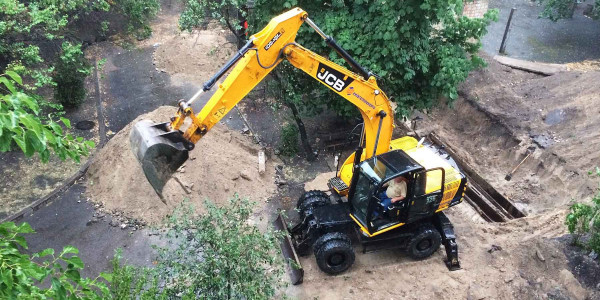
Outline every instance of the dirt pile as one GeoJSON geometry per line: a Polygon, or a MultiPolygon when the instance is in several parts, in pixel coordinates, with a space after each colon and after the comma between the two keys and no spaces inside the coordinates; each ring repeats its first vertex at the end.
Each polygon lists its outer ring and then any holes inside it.
{"type": "Polygon", "coordinates": [[[174,176],[178,178],[186,188],[188,192],[173,179],[168,182],[164,189],[166,205],[161,201],[145,178],[141,168],[129,146],[129,133],[134,123],[144,118],[157,122],[164,121],[175,112],[175,108],[163,106],[154,111],[139,117],[114,136],[102,149],[88,170],[87,190],[92,201],[101,202],[108,211],[123,212],[126,216],[144,220],[151,223],[157,223],[168,214],[185,198],[189,198],[191,203],[202,212],[202,202],[207,198],[217,203],[224,203],[236,193],[243,197],[249,197],[252,201],[263,202],[272,195],[276,188],[274,181],[275,170],[272,160],[267,159],[266,174],[259,175],[257,158],[258,146],[252,143],[251,139],[220,124],[216,126],[198,143],[196,148],[190,152],[190,158],[174,176]]]}
{"type": "Polygon", "coordinates": [[[434,130],[486,179],[527,213],[538,213],[565,206],[573,199],[581,200],[589,197],[598,185],[586,173],[600,161],[600,124],[598,103],[600,90],[597,79],[600,75],[599,71],[577,72],[563,72],[546,77],[508,68],[485,56],[488,63],[487,68],[473,72],[459,90],[460,97],[452,108],[435,109],[420,126],[421,135],[434,130]],[[504,176],[525,157],[526,149],[533,145],[537,150],[518,170],[511,181],[504,180],[504,176]]]}

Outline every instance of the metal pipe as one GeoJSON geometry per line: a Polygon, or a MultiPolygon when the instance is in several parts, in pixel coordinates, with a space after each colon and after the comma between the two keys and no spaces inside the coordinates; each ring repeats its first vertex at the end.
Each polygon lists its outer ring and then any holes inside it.
{"type": "Polygon", "coordinates": [[[376,155],[377,145],[379,141],[380,133],[382,125],[383,118],[386,117],[387,114],[382,110],[376,115],[380,116],[380,120],[379,122],[378,129],[377,133],[374,147],[372,157],[373,157],[376,155]]]}
{"type": "Polygon", "coordinates": [[[311,20],[307,17],[305,20],[308,24],[311,27],[324,39],[327,45],[335,50],[354,70],[366,80],[370,77],[370,73],[363,67],[349,54],[339,45],[337,43],[333,37],[327,35],[311,20]]]}
{"type": "Polygon", "coordinates": [[[307,17],[305,20],[305,22],[319,34],[323,39],[327,39],[328,37],[311,19],[307,17]]]}
{"type": "Polygon", "coordinates": [[[516,11],[516,8],[513,7],[510,12],[509,16],[505,29],[500,47],[499,52],[501,54],[505,54],[506,41],[509,30],[514,12],[516,11]]]}

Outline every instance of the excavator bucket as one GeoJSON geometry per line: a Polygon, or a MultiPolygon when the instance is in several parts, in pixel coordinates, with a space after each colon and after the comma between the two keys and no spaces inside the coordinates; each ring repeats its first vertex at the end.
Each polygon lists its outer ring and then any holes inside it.
{"type": "Polygon", "coordinates": [[[193,149],[194,144],[186,140],[180,131],[168,131],[168,123],[156,124],[148,120],[142,120],[135,124],[130,134],[130,142],[132,150],[138,161],[141,165],[147,179],[161,199],[163,199],[162,194],[163,187],[173,174],[188,158],[188,151],[193,149]]]}
{"type": "Polygon", "coordinates": [[[285,221],[283,214],[280,212],[277,218],[273,223],[276,229],[283,232],[286,236],[281,239],[280,244],[281,249],[288,266],[288,271],[292,284],[295,285],[301,284],[303,280],[304,271],[299,260],[298,256],[296,252],[289,233],[288,227],[285,221]]]}

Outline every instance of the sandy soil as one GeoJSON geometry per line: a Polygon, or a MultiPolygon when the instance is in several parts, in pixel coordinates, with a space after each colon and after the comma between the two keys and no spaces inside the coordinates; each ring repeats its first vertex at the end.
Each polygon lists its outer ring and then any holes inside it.
{"type": "Polygon", "coordinates": [[[158,70],[169,74],[174,83],[182,83],[189,82],[197,84],[202,84],[221,68],[224,62],[231,57],[237,49],[233,38],[229,35],[229,31],[225,30],[216,22],[209,23],[204,30],[194,30],[190,32],[181,32],[178,27],[178,13],[181,9],[179,3],[173,3],[171,10],[161,13],[152,25],[153,33],[150,38],[139,43],[139,47],[151,46],[155,47],[153,62],[158,70]]]}
{"type": "Polygon", "coordinates": [[[534,75],[505,67],[488,58],[488,68],[474,72],[461,87],[461,96],[453,109],[445,108],[434,110],[420,125],[420,134],[435,131],[486,179],[528,213],[537,213],[564,207],[573,199],[586,199],[596,190],[597,183],[587,175],[588,171],[600,163],[600,123],[598,102],[600,93],[599,71],[577,72],[565,72],[546,77],[534,75]],[[504,180],[505,175],[517,165],[525,156],[526,149],[532,146],[536,148],[532,156],[517,170],[511,181],[504,180]]]}
{"type": "Polygon", "coordinates": [[[190,202],[201,211],[204,199],[208,198],[217,204],[226,202],[237,192],[243,197],[247,197],[256,202],[264,203],[275,191],[274,177],[275,171],[273,159],[267,159],[266,173],[259,176],[257,153],[259,149],[249,137],[228,129],[220,124],[214,127],[197,145],[194,151],[190,152],[190,158],[175,176],[192,192],[188,193],[174,180],[170,180],[165,187],[163,193],[167,203],[163,203],[146,180],[141,168],[129,146],[129,133],[136,120],[149,119],[157,122],[166,120],[175,113],[176,108],[166,106],[141,116],[113,137],[100,152],[88,170],[87,191],[92,201],[102,203],[108,211],[122,212],[129,217],[143,220],[150,223],[158,223],[168,214],[185,198],[189,198],[190,202]]]}

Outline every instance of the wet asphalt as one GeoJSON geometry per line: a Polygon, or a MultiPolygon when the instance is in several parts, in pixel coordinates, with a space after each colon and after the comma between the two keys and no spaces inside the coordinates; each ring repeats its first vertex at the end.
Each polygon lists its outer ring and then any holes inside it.
{"type": "Polygon", "coordinates": [[[513,58],[552,63],[565,63],[600,58],[600,21],[595,21],[583,15],[583,10],[588,4],[592,4],[594,0],[588,0],[577,5],[572,19],[560,20],[556,23],[546,19],[537,18],[543,9],[535,1],[521,0],[496,0],[489,3],[489,8],[495,8],[499,10],[499,21],[491,24],[488,28],[488,32],[482,40],[484,51],[492,55],[498,54],[502,38],[511,8],[516,8],[511,24],[506,46],[506,55],[513,58]]]}

